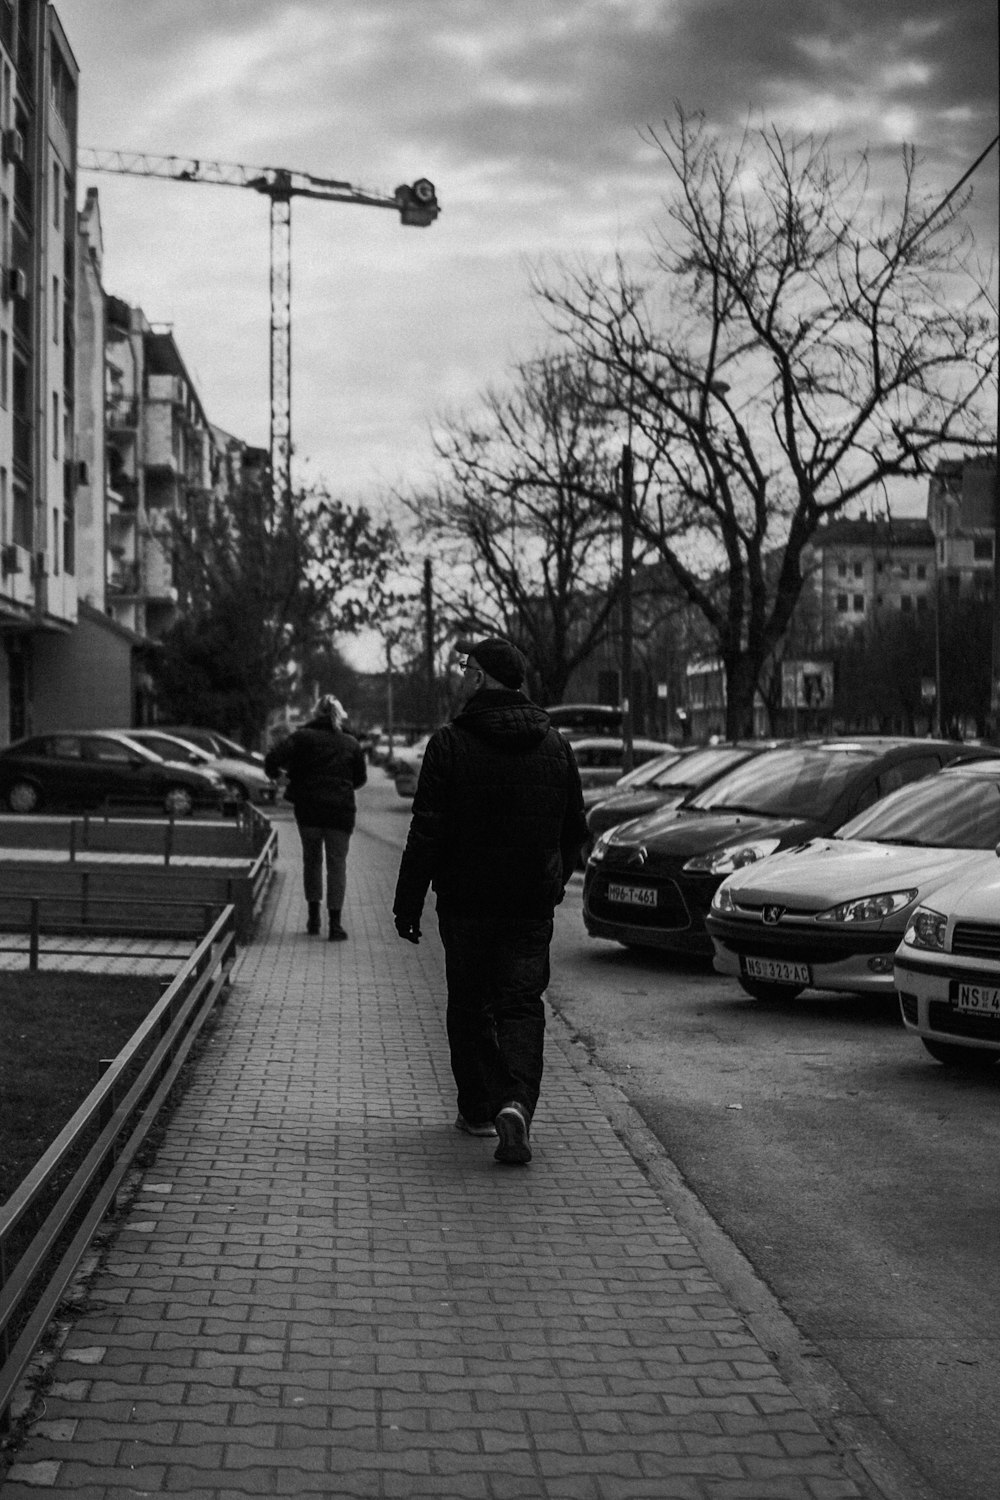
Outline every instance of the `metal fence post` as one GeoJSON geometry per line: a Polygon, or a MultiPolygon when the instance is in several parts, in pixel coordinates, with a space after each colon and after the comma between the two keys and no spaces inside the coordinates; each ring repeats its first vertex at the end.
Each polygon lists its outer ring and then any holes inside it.
{"type": "Polygon", "coordinates": [[[38,967],[40,931],[40,902],[38,898],[32,898],[30,905],[29,944],[29,971],[37,971],[38,967]]]}

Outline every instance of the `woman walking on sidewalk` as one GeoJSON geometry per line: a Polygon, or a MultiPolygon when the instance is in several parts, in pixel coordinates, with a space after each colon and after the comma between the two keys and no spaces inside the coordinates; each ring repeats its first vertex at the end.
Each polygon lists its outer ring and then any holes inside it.
{"type": "Polygon", "coordinates": [[[329,941],[344,941],[348,936],[340,921],[346,888],[346,866],[349,843],[356,816],[355,790],[367,781],[367,764],[359,742],[344,730],[345,711],[336,698],[327,695],[320,700],[313,717],[265,756],[265,769],[272,778],[284,769],[289,781],[285,797],[292,803],[302,846],[304,892],[308,908],[307,933],[319,935],[325,862],[329,941]]]}

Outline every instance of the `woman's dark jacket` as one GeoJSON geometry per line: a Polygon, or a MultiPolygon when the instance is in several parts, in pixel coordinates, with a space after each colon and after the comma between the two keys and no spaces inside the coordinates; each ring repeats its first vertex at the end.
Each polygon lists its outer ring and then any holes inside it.
{"type": "Polygon", "coordinates": [[[470,918],[549,918],[562,897],[587,832],[579,773],[569,743],[551,725],[546,713],[513,689],[483,689],[476,693],[454,720],[434,733],[425,750],[413,804],[413,814],[397,880],[394,914],[417,922],[429,885],[437,892],[438,911],[470,918]]]}
{"type": "Polygon", "coordinates": [[[355,821],[355,789],[367,781],[367,764],[359,742],[351,735],[336,727],[329,718],[321,717],[307,722],[265,755],[265,771],[273,778],[281,769],[287,773],[288,785],[285,796],[293,805],[297,823],[309,827],[327,827],[352,832],[355,821]]]}

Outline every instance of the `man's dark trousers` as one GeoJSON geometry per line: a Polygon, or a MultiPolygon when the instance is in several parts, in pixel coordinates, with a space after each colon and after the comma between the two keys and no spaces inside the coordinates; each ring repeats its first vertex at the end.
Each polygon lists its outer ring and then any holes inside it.
{"type": "Polygon", "coordinates": [[[553,919],[517,918],[468,918],[439,910],[438,923],[446,958],[447,1026],[452,1070],[456,1082],[459,1113],[472,1124],[492,1120],[503,1105],[515,1100],[525,1108],[529,1122],[537,1105],[542,1077],[545,1018],[542,997],[549,983],[549,948],[553,931],[553,919]]]}

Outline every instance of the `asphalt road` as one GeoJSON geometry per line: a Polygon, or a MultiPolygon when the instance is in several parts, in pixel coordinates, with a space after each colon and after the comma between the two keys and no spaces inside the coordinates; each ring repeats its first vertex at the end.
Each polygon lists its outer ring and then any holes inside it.
{"type": "MultiPolygon", "coordinates": [[[[896,1471],[886,1489],[900,1500],[991,1500],[1000,1487],[1000,1070],[970,1077],[939,1067],[901,1027],[894,1002],[808,994],[781,1005],[756,1003],[702,962],[638,954],[585,935],[576,880],[557,916],[549,1003],[642,1118],[704,1212],[685,1225],[688,1233],[726,1239],[761,1280],[804,1340],[841,1379],[860,1409],[912,1466],[910,1486],[896,1471]]],[[[364,825],[402,844],[410,809],[377,771],[364,795],[364,825]]]]}
{"type": "Polygon", "coordinates": [[[701,1203],[748,1260],[806,1339],[831,1363],[942,1500],[987,1500],[1000,1490],[1000,1067],[986,1076],[962,1076],[936,1065],[899,1023],[894,1002],[810,995],[778,1005],[755,1002],[704,963],[641,955],[585,936],[575,890],[560,913],[549,999],[644,1119],[701,1203]]]}

